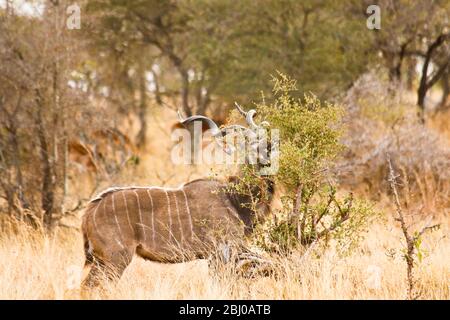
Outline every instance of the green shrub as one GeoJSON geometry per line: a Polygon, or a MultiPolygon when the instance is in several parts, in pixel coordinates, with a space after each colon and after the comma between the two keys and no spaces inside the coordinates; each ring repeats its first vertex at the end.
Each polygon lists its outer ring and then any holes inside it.
{"type": "MultiPolygon", "coordinates": [[[[258,119],[270,122],[270,128],[279,130],[280,141],[279,170],[275,175],[267,177],[258,176],[256,166],[246,166],[242,171],[242,178],[234,188],[243,194],[253,186],[272,180],[281,192],[282,208],[275,211],[271,218],[261,221],[257,225],[253,240],[262,248],[269,251],[288,251],[300,245],[307,246],[320,240],[327,244],[333,238],[344,248],[351,248],[360,237],[368,222],[375,215],[372,206],[367,202],[353,198],[352,194],[345,196],[339,196],[335,186],[330,182],[328,170],[332,162],[344,148],[339,141],[342,130],[341,119],[343,112],[342,107],[327,103],[322,103],[312,94],[307,95],[301,100],[292,97],[291,92],[296,90],[296,82],[279,73],[279,78],[274,78],[274,101],[269,104],[264,101],[257,105],[258,119]]],[[[263,200],[266,195],[262,194],[253,203],[263,200]]]]}

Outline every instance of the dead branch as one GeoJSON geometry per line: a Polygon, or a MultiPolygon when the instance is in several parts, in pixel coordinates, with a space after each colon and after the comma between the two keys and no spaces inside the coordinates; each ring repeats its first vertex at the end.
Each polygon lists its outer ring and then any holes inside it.
{"type": "Polygon", "coordinates": [[[419,297],[420,293],[415,291],[415,282],[413,272],[415,263],[416,255],[418,249],[416,245],[421,236],[426,232],[439,228],[439,225],[430,225],[431,218],[420,231],[416,232],[411,236],[400,201],[399,193],[397,187],[397,180],[399,176],[395,173],[390,157],[388,156],[389,178],[388,178],[393,193],[396,210],[396,215],[395,220],[400,222],[402,232],[406,242],[406,251],[404,256],[407,266],[407,299],[414,300],[419,297]]]}

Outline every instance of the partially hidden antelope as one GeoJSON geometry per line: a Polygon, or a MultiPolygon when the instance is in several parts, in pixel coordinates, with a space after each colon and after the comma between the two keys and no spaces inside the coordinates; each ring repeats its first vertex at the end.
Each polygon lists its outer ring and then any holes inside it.
{"type": "MultiPolygon", "coordinates": [[[[269,213],[269,201],[261,201],[250,207],[251,197],[262,199],[261,194],[265,194],[269,200],[274,193],[273,184],[269,178],[265,177],[264,187],[254,187],[245,195],[230,191],[230,184],[236,183],[238,177],[230,177],[225,182],[212,179],[200,179],[189,182],[177,188],[166,188],[151,186],[112,187],[102,192],[89,202],[82,221],[82,231],[84,239],[86,277],[82,284],[89,287],[98,284],[99,274],[105,274],[111,277],[120,277],[135,254],[145,259],[157,262],[174,263],[206,258],[210,256],[215,245],[231,240],[241,239],[252,232],[256,217],[269,213]]],[[[192,116],[183,120],[180,115],[181,124],[186,125],[194,121],[203,121],[211,130],[213,136],[220,140],[231,130],[241,129],[251,136],[256,137],[255,133],[260,127],[254,122],[255,110],[245,112],[237,105],[240,112],[245,116],[248,127],[234,125],[220,129],[213,120],[203,116],[192,116]]],[[[253,145],[259,145],[260,141],[253,141],[253,145]]]]}

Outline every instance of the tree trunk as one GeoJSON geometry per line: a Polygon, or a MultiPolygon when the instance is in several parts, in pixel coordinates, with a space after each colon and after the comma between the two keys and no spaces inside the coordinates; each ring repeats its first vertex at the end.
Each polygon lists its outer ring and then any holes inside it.
{"type": "Polygon", "coordinates": [[[41,203],[44,215],[43,218],[44,225],[47,231],[50,231],[52,228],[53,217],[54,195],[54,185],[53,172],[49,155],[49,147],[42,115],[42,101],[38,98],[37,103],[38,107],[36,120],[37,134],[39,145],[41,165],[42,185],[41,190],[41,203]]]}
{"type": "Polygon", "coordinates": [[[182,102],[182,106],[185,113],[187,117],[189,117],[193,115],[192,111],[189,105],[189,82],[188,75],[187,71],[183,70],[180,70],[180,74],[182,78],[181,94],[182,102]]]}
{"type": "Polygon", "coordinates": [[[424,63],[422,68],[422,72],[419,86],[418,91],[418,97],[417,104],[420,109],[420,115],[422,122],[424,121],[425,105],[425,100],[427,92],[442,76],[447,69],[449,63],[448,61],[443,65],[438,68],[438,70],[431,79],[428,79],[428,69],[434,52],[438,47],[442,45],[448,36],[447,34],[441,34],[428,48],[425,57],[424,63]]]}
{"type": "Polygon", "coordinates": [[[172,62],[179,73],[181,78],[181,91],[182,107],[187,117],[194,115],[192,111],[189,104],[189,77],[188,72],[183,66],[183,61],[176,55],[174,53],[172,48],[170,48],[166,50],[169,58],[172,62]]]}
{"type": "MultiPolygon", "coordinates": [[[[53,20],[53,27],[55,27],[53,56],[51,57],[53,61],[52,78],[52,104],[53,128],[49,128],[49,132],[52,136],[51,143],[51,147],[53,150],[53,156],[50,160],[51,171],[53,171],[53,202],[52,215],[62,216],[64,210],[63,206],[65,201],[67,180],[67,156],[68,150],[67,135],[65,119],[66,112],[64,103],[62,101],[62,97],[64,93],[64,86],[60,85],[65,81],[64,71],[65,67],[65,58],[60,43],[65,43],[64,34],[63,21],[65,16],[63,7],[59,1],[52,1],[52,10],[48,12],[53,20]]],[[[49,221],[50,230],[53,222],[49,221]]]]}
{"type": "Polygon", "coordinates": [[[146,86],[145,69],[140,62],[139,79],[139,87],[140,99],[139,104],[138,115],[141,126],[139,132],[137,136],[137,147],[141,147],[145,146],[146,142],[147,125],[147,121],[146,117],[147,113],[146,94],[146,86]]]}
{"type": "Polygon", "coordinates": [[[65,128],[65,122],[64,118],[65,114],[64,106],[60,102],[60,98],[61,92],[59,82],[60,82],[59,65],[55,60],[54,64],[53,77],[53,120],[52,137],[53,157],[50,165],[52,166],[54,173],[54,199],[53,210],[55,214],[60,215],[62,214],[66,188],[66,177],[67,155],[67,134],[65,128]]]}
{"type": "Polygon", "coordinates": [[[419,107],[422,113],[424,112],[425,108],[425,98],[427,91],[427,89],[425,85],[420,85],[418,91],[418,97],[417,104],[419,107]]]}

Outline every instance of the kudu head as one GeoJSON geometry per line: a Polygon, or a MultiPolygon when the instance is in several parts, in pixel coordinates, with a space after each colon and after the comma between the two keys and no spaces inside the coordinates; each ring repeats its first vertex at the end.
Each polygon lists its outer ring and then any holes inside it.
{"type": "MultiPolygon", "coordinates": [[[[226,153],[230,154],[237,150],[229,144],[225,145],[223,140],[227,134],[238,133],[243,135],[248,144],[248,148],[240,151],[245,151],[245,164],[254,164],[260,167],[269,164],[271,147],[267,140],[266,130],[265,129],[269,127],[269,123],[266,120],[256,125],[254,118],[256,114],[256,110],[252,109],[246,112],[235,102],[235,106],[239,112],[245,119],[248,127],[236,124],[225,126],[221,128],[211,119],[205,116],[200,115],[196,115],[183,119],[179,111],[178,114],[181,124],[186,127],[189,124],[195,121],[201,121],[207,124],[210,130],[212,136],[217,143],[223,148],[226,153]]],[[[241,144],[238,148],[243,148],[241,144]]]]}

